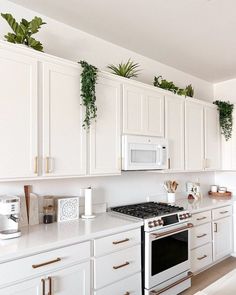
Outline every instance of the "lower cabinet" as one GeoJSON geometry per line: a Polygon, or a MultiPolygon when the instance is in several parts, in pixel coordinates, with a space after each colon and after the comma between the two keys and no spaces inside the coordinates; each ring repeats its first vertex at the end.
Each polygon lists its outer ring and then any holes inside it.
{"type": "Polygon", "coordinates": [[[94,295],[119,295],[123,294],[126,295],[130,294],[134,295],[138,295],[142,294],[141,283],[141,273],[138,273],[130,277],[115,283],[107,287],[100,289],[102,290],[96,291],[95,290],[94,295]]]}
{"type": "Polygon", "coordinates": [[[47,294],[54,295],[90,295],[90,263],[88,262],[77,265],[53,272],[44,276],[40,277],[18,284],[12,286],[8,288],[0,289],[0,294],[3,295],[40,295],[38,294],[47,295],[47,294]]]}
{"type": "Polygon", "coordinates": [[[202,212],[201,213],[193,214],[192,221],[194,226],[191,230],[191,270],[194,272],[198,272],[212,265],[213,261],[214,263],[230,254],[232,251],[232,205],[226,206],[215,209],[202,212]]]}
{"type": "Polygon", "coordinates": [[[94,295],[106,295],[110,294],[115,295],[126,294],[138,295],[142,294],[141,289],[141,234],[140,229],[136,229],[97,239],[94,242],[94,252],[95,254],[93,266],[94,276],[94,295]]]}
{"type": "Polygon", "coordinates": [[[224,218],[217,220],[213,222],[213,255],[214,261],[218,260],[231,253],[232,251],[232,216],[229,216],[224,218]]]}

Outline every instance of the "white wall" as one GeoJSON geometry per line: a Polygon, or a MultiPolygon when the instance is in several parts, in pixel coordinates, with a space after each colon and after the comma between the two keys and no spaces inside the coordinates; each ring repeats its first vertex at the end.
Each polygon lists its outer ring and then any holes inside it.
{"type": "MultiPolygon", "coordinates": [[[[213,96],[213,89],[212,84],[145,57],[100,39],[46,17],[42,16],[43,20],[48,23],[37,36],[43,43],[45,48],[45,52],[76,61],[84,59],[104,70],[108,63],[117,63],[130,57],[141,64],[143,71],[140,76],[140,80],[151,84],[153,80],[153,76],[161,74],[168,79],[172,80],[181,87],[192,82],[195,89],[196,97],[201,99],[212,100],[213,96]]],[[[122,174],[122,176],[91,178],[87,178],[64,180],[54,180],[27,182],[0,183],[0,194],[8,193],[15,194],[23,194],[23,184],[32,184],[34,192],[40,195],[80,195],[80,188],[91,186],[95,189],[95,201],[98,203],[107,202],[109,206],[126,203],[145,201],[146,197],[154,195],[163,194],[162,184],[165,179],[176,179],[180,184],[179,192],[185,192],[185,181],[201,181],[203,192],[206,193],[208,189],[208,185],[214,183],[214,173],[187,173],[171,175],[167,174],[143,173],[132,172],[122,174]]],[[[29,19],[39,14],[16,5],[4,0],[0,0],[0,12],[11,12],[18,19],[23,17],[29,19]]],[[[0,18],[0,38],[10,29],[3,19],[0,18]]]]}
{"type": "Polygon", "coordinates": [[[198,173],[160,174],[162,173],[148,172],[124,172],[121,176],[99,177],[57,180],[51,180],[27,182],[0,183],[0,194],[23,194],[23,187],[26,183],[32,185],[33,191],[41,196],[48,195],[75,195],[80,196],[80,189],[90,186],[94,189],[94,203],[102,203],[106,202],[108,206],[112,206],[129,203],[142,201],[146,201],[146,198],[158,195],[161,199],[165,193],[162,186],[165,180],[176,180],[180,185],[177,191],[179,193],[177,197],[182,198],[185,196],[185,185],[187,181],[201,182],[201,188],[203,193],[206,194],[209,189],[209,185],[214,183],[214,173],[210,172],[198,173]]]}
{"type": "MultiPolygon", "coordinates": [[[[84,59],[97,66],[101,69],[106,69],[106,66],[111,63],[118,63],[123,60],[124,62],[129,58],[131,58],[140,64],[143,70],[140,75],[139,80],[147,83],[152,84],[154,75],[162,75],[167,79],[172,80],[178,85],[183,87],[190,83],[194,86],[195,92],[195,96],[200,99],[212,101],[213,95],[213,88],[212,84],[178,70],[170,67],[126,49],[105,41],[66,25],[58,22],[45,16],[40,16],[48,23],[42,29],[36,37],[44,44],[45,52],[69,59],[74,61],[78,61],[84,59]]],[[[41,15],[37,13],[23,8],[5,0],[0,0],[0,12],[8,12],[13,14],[16,18],[18,20],[23,17],[29,19],[36,15],[39,16],[41,15]]],[[[4,34],[10,30],[10,29],[4,19],[0,18],[0,38],[3,38],[4,34]]]]}

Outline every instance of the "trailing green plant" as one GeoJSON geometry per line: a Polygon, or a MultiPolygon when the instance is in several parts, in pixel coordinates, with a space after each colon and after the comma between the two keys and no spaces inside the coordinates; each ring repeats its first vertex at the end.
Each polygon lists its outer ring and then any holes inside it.
{"type": "Polygon", "coordinates": [[[40,41],[38,41],[31,36],[37,33],[38,33],[42,25],[47,24],[39,17],[35,17],[30,21],[25,20],[27,19],[22,19],[20,23],[18,23],[12,15],[8,13],[4,14],[5,13],[1,13],[1,15],[7,22],[13,31],[15,33],[8,33],[4,36],[7,41],[12,43],[23,44],[34,49],[39,51],[43,51],[43,47],[40,41]]]}
{"type": "Polygon", "coordinates": [[[182,88],[177,87],[172,81],[169,81],[165,79],[161,76],[156,77],[155,75],[153,85],[160,88],[167,90],[179,95],[187,97],[185,96],[188,96],[193,97],[194,93],[194,90],[191,84],[187,86],[184,89],[182,88]]]}
{"type": "Polygon", "coordinates": [[[109,68],[113,74],[128,78],[137,77],[139,72],[140,72],[140,68],[139,70],[140,65],[139,64],[134,62],[130,59],[125,63],[121,62],[118,66],[114,65],[111,64],[107,66],[108,70],[109,68]]]}
{"type": "Polygon", "coordinates": [[[97,116],[96,95],[95,86],[96,88],[97,75],[98,69],[94,66],[89,64],[85,61],[80,61],[79,64],[80,64],[82,68],[81,77],[81,87],[82,105],[86,108],[84,121],[83,122],[83,127],[88,130],[89,129],[91,124],[91,120],[95,119],[97,116]]]}
{"type": "Polygon", "coordinates": [[[187,85],[185,89],[186,93],[186,96],[191,97],[195,96],[194,95],[194,89],[190,83],[189,85],[187,85]]]}
{"type": "Polygon", "coordinates": [[[219,118],[221,130],[221,132],[224,136],[227,142],[232,136],[233,120],[233,113],[234,105],[227,101],[216,100],[216,101],[212,102],[216,105],[217,105],[219,113],[219,118]]]}

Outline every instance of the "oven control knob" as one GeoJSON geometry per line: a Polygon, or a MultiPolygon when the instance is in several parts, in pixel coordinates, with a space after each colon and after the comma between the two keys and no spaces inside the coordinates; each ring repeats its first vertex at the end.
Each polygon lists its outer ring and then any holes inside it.
{"type": "Polygon", "coordinates": [[[154,226],[158,226],[158,220],[154,220],[154,222],[153,220],[154,226]]]}
{"type": "Polygon", "coordinates": [[[183,215],[181,213],[179,216],[180,221],[181,220],[183,219],[183,215]]]}
{"type": "Polygon", "coordinates": [[[183,214],[183,219],[186,219],[187,217],[187,215],[185,214],[183,214]]]}
{"type": "Polygon", "coordinates": [[[148,227],[150,228],[154,227],[154,223],[152,222],[148,222],[148,227]]]}
{"type": "Polygon", "coordinates": [[[159,220],[160,224],[160,225],[164,225],[164,221],[161,219],[159,220]]]}

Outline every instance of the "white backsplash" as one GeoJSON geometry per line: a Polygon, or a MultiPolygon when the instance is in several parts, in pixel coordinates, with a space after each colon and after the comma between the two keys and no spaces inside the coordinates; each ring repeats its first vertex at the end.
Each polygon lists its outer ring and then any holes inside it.
{"type": "MultiPolygon", "coordinates": [[[[214,172],[192,173],[169,173],[165,174],[153,172],[126,172],[119,176],[93,177],[70,179],[45,180],[17,182],[10,182],[0,183],[0,194],[9,194],[24,195],[24,185],[28,184],[32,186],[32,191],[40,196],[50,195],[61,196],[83,196],[83,190],[81,189],[91,186],[93,189],[93,200],[94,204],[100,204],[98,207],[103,204],[106,203],[108,207],[131,203],[146,201],[148,197],[156,196],[160,196],[160,200],[164,198],[165,192],[162,186],[165,180],[176,180],[179,184],[177,191],[177,198],[183,198],[186,194],[186,190],[185,185],[187,181],[200,182],[203,195],[209,190],[209,186],[215,182],[214,172]]],[[[80,203],[83,207],[83,198],[81,198],[80,203]]],[[[40,211],[42,210],[42,205],[40,211]]]]}

